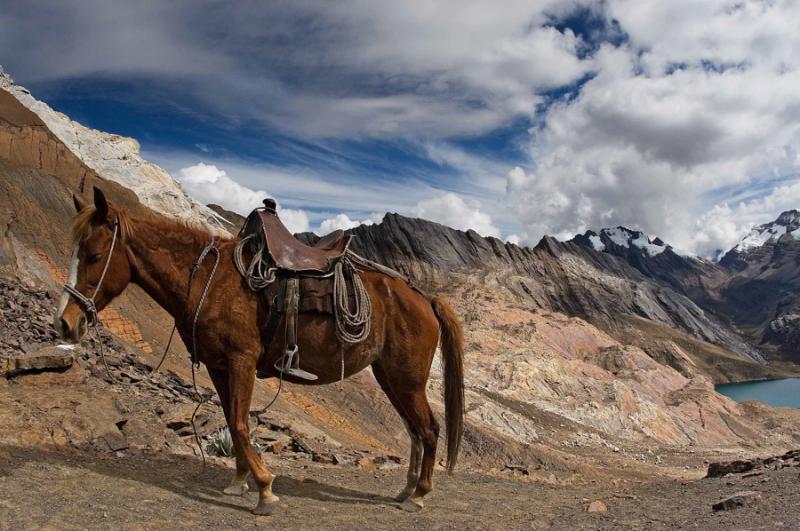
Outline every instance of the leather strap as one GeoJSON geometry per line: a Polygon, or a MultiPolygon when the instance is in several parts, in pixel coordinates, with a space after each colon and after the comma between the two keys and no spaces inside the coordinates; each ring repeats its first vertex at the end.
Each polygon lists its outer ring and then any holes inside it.
{"type": "Polygon", "coordinates": [[[287,277],[279,277],[278,282],[278,292],[273,298],[269,307],[269,312],[266,324],[262,332],[262,342],[266,352],[271,344],[274,338],[277,327],[281,317],[285,312],[286,303],[287,277]]]}
{"type": "Polygon", "coordinates": [[[296,276],[288,279],[286,293],[286,332],[285,336],[286,342],[285,352],[289,352],[293,350],[297,347],[297,322],[299,306],[299,280],[296,276]]]}

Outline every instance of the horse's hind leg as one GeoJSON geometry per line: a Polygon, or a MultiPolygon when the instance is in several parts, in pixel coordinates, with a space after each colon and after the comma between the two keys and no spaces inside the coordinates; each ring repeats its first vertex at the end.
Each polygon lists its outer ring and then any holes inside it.
{"type": "Polygon", "coordinates": [[[229,384],[231,409],[230,414],[230,428],[237,456],[243,455],[259,489],[259,500],[257,506],[251,511],[257,515],[271,515],[279,498],[272,493],[272,485],[274,477],[264,465],[260,457],[250,443],[249,430],[249,411],[255,378],[256,359],[246,355],[230,356],[229,369],[229,384]]]}
{"type": "Polygon", "coordinates": [[[408,412],[410,426],[418,435],[424,450],[419,477],[414,491],[408,499],[403,502],[402,509],[409,511],[418,511],[424,506],[423,499],[433,488],[432,478],[439,433],[439,426],[433,414],[427,399],[424,385],[418,388],[399,393],[398,398],[404,409],[408,412]]]}
{"type": "MultiPolygon", "coordinates": [[[[231,406],[230,399],[228,375],[226,371],[222,370],[209,368],[208,371],[219,397],[226,420],[229,427],[233,425],[230,414],[231,406]]],[[[247,481],[250,473],[246,459],[239,452],[235,452],[236,456],[236,472],[234,477],[229,486],[223,490],[223,494],[234,496],[242,496],[248,492],[249,488],[247,481]]]]}
{"type": "Polygon", "coordinates": [[[423,446],[420,438],[412,428],[407,417],[390,386],[383,368],[376,362],[372,367],[376,379],[403,421],[410,439],[411,446],[407,476],[407,484],[400,494],[394,500],[402,502],[409,498],[416,488],[420,473],[422,461],[423,446]]]}

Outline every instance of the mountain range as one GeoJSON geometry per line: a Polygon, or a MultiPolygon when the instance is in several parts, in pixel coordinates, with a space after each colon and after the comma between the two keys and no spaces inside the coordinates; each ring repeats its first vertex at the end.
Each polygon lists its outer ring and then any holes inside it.
{"type": "MultiPolygon", "coordinates": [[[[641,463],[641,445],[669,448],[784,448],[800,438],[794,423],[769,408],[741,405],[714,392],[714,384],[799,374],[798,333],[797,214],[794,210],[755,230],[717,263],[683,253],[659,239],[621,227],[588,232],[565,242],[546,236],[532,248],[389,212],[379,223],[354,227],[353,251],[406,273],[424,289],[447,297],[462,317],[466,332],[468,434],[465,444],[466,459],[477,466],[500,467],[510,463],[533,463],[543,476],[616,468],[620,460],[641,463]],[[570,458],[570,452],[581,452],[580,465],[570,458]]],[[[204,225],[211,218],[227,218],[234,233],[243,217],[218,206],[197,204],[168,173],[140,157],[138,142],[82,126],[38,100],[0,72],[0,277],[58,295],[69,258],[69,221],[74,212],[72,193],[90,198],[92,187],[100,185],[113,202],[133,215],[165,215],[204,225]]],[[[308,441],[323,441],[328,448],[358,448],[364,451],[406,453],[404,430],[369,373],[347,381],[342,389],[289,387],[276,403],[270,422],[308,441]]],[[[104,326],[140,363],[152,365],[169,332],[171,319],[139,289],[131,288],[100,315],[104,326]]],[[[190,374],[182,345],[164,367],[178,380],[190,374]]],[[[268,381],[256,389],[256,401],[268,402],[275,388],[268,381]]],[[[430,395],[433,399],[442,387],[437,370],[433,370],[430,395]]],[[[98,422],[117,417],[97,405],[98,422]]],[[[101,385],[93,373],[84,385],[101,385]]],[[[319,236],[310,233],[297,236],[311,241],[319,236]]],[[[198,385],[211,387],[202,373],[198,385]]],[[[0,358],[12,354],[0,347],[0,358]]]]}

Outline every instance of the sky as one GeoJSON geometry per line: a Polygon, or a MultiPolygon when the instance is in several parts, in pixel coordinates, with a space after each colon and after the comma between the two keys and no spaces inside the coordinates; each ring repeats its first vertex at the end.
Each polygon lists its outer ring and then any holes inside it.
{"type": "Polygon", "coordinates": [[[294,226],[321,232],[379,221],[385,211],[414,216],[532,246],[546,233],[564,239],[587,230],[622,225],[655,235],[680,248],[708,257],[733,246],[754,225],[772,220],[783,210],[800,207],[800,96],[800,3],[795,0],[557,0],[495,2],[466,0],[413,1],[317,0],[224,2],[207,0],[120,2],[95,0],[0,2],[0,64],[35,96],[87,126],[139,139],[145,157],[167,169],[197,201],[218,203],[244,214],[267,195],[276,197],[294,226]]]}

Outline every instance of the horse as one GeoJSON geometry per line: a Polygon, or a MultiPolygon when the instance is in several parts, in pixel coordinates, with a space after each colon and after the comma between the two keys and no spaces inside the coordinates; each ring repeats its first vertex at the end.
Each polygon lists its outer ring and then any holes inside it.
{"type": "MultiPolygon", "coordinates": [[[[212,236],[208,230],[152,213],[136,218],[110,204],[101,190],[95,187],[93,204],[85,204],[73,195],[76,211],[72,228],[72,255],[68,283],[54,316],[54,326],[65,340],[78,343],[101,311],[131,283],[138,285],[171,316],[184,343],[205,366],[219,397],[234,445],[237,472],[224,494],[243,496],[248,490],[248,477],[251,473],[259,492],[258,504],[251,511],[257,515],[272,515],[279,499],[272,492],[273,477],[251,444],[249,436],[249,413],[257,368],[275,373],[274,364],[281,352],[265,346],[260,333],[267,303],[247,286],[234,266],[233,253],[239,238],[212,236]],[[202,289],[186,290],[191,269],[211,240],[220,254],[218,262],[208,259],[196,267],[193,277],[198,286],[208,286],[204,305],[202,289]]],[[[342,359],[346,378],[371,366],[375,378],[406,426],[411,446],[406,485],[396,499],[404,510],[419,511],[424,505],[423,498],[431,491],[439,428],[426,396],[426,386],[436,348],[441,343],[447,452],[446,469],[451,474],[456,464],[464,423],[463,332],[459,318],[447,302],[438,297],[427,298],[400,279],[377,272],[363,270],[361,277],[372,304],[371,332],[361,343],[349,344],[337,340],[333,315],[305,311],[297,316],[303,368],[319,376],[315,382],[300,380],[294,383],[317,385],[339,381],[342,359]]]]}

